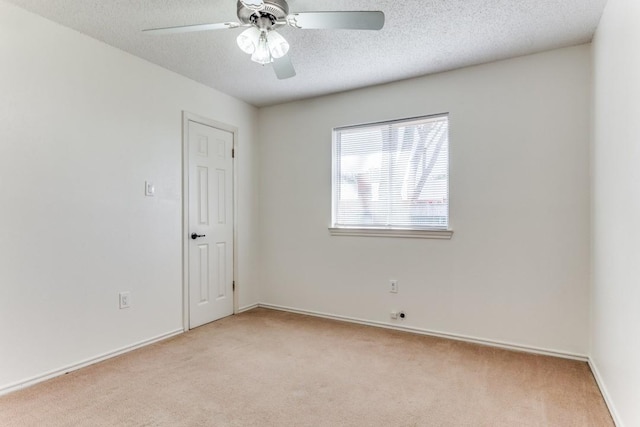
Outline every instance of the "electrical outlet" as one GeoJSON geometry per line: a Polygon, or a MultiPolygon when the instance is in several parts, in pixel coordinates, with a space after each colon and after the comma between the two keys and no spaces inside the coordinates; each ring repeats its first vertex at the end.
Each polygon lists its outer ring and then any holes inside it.
{"type": "Polygon", "coordinates": [[[394,293],[398,293],[398,281],[394,279],[393,279],[389,281],[389,292],[394,293]]]}
{"type": "Polygon", "coordinates": [[[128,291],[126,292],[120,292],[119,295],[119,308],[122,309],[129,308],[130,306],[131,301],[130,292],[128,291]]]}

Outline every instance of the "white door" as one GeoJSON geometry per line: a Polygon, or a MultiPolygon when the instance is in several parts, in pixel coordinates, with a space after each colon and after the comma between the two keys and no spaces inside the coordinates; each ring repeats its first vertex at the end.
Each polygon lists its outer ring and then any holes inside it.
{"type": "Polygon", "coordinates": [[[205,125],[189,120],[188,125],[188,265],[189,328],[193,328],[229,315],[233,314],[233,161],[232,156],[234,133],[205,125]]]}

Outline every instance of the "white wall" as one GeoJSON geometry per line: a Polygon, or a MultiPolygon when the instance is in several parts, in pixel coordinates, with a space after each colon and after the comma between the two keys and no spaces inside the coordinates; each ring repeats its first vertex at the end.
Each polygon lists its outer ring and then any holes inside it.
{"type": "Polygon", "coordinates": [[[574,47],[341,94],[260,109],[259,118],[262,293],[263,303],[387,323],[391,309],[403,309],[408,317],[401,325],[580,355],[587,355],[589,308],[589,181],[590,45],[574,47]],[[330,214],[331,129],[338,126],[444,112],[450,112],[451,176],[451,222],[454,233],[452,241],[361,237],[330,237],[327,230],[330,214]],[[387,281],[392,278],[399,279],[399,294],[387,293],[387,281]]]}
{"type": "Polygon", "coordinates": [[[253,143],[258,110],[248,105],[1,1],[0,4],[0,389],[181,328],[181,306],[181,115],[184,110],[238,127],[239,245],[238,273],[241,307],[258,301],[252,268],[256,253],[251,243],[255,229],[256,183],[253,143]],[[118,310],[118,291],[131,290],[132,308],[118,310]],[[157,195],[152,198],[144,198],[144,180],[155,182],[157,195]]]}
{"type": "Polygon", "coordinates": [[[593,158],[592,173],[593,199],[593,276],[591,358],[621,426],[640,426],[640,343],[638,336],[640,329],[640,52],[640,3],[636,0],[609,0],[593,42],[594,102],[593,158]]]}

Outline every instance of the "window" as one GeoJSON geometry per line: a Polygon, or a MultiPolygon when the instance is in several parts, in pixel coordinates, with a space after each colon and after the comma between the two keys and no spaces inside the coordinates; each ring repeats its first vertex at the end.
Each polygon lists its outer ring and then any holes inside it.
{"type": "Polygon", "coordinates": [[[449,223],[448,166],[448,114],[337,128],[333,130],[332,219],[332,234],[390,235],[395,236],[450,238],[449,223]]]}

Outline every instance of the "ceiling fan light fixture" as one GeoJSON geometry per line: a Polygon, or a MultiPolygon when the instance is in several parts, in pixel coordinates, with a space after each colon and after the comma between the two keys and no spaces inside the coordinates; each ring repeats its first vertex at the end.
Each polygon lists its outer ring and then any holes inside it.
{"type": "Polygon", "coordinates": [[[255,52],[260,36],[260,31],[255,27],[251,27],[241,33],[236,39],[237,43],[241,50],[247,54],[252,54],[255,52]]]}
{"type": "Polygon", "coordinates": [[[282,80],[295,76],[296,72],[287,54],[290,48],[289,43],[279,34],[275,30],[286,25],[299,29],[328,29],[379,30],[383,28],[385,19],[383,11],[334,11],[298,12],[290,14],[287,0],[236,0],[238,22],[229,22],[198,24],[146,29],[144,33],[165,34],[225,29],[246,28],[236,39],[238,46],[242,51],[250,56],[252,61],[264,65],[272,63],[277,78],[282,80]]]}
{"type": "Polygon", "coordinates": [[[271,31],[268,36],[268,44],[270,53],[273,58],[277,59],[282,57],[288,53],[290,46],[288,42],[278,33],[274,31],[271,31]]]}
{"type": "Polygon", "coordinates": [[[273,58],[270,51],[266,31],[261,31],[258,41],[256,45],[256,48],[251,57],[251,60],[260,64],[264,65],[272,62],[273,58]]]}
{"type": "Polygon", "coordinates": [[[246,53],[251,55],[252,60],[263,65],[273,62],[273,60],[285,56],[289,50],[289,43],[281,35],[274,31],[260,30],[256,27],[251,27],[241,33],[237,38],[237,43],[241,50],[246,53]]]}

